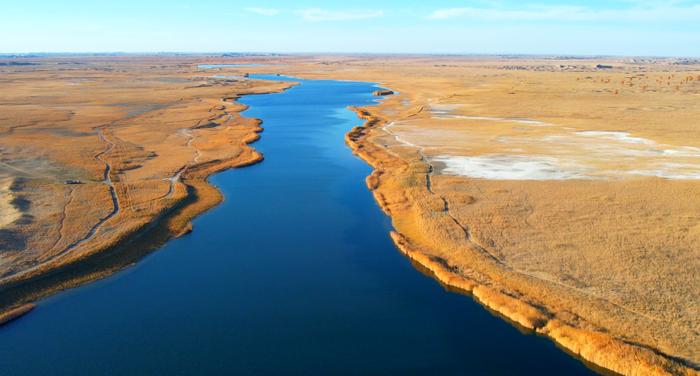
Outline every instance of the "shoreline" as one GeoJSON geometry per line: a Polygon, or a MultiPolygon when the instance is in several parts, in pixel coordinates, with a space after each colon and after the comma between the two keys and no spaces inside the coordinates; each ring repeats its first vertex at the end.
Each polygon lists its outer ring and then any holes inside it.
{"type": "MultiPolygon", "coordinates": [[[[132,265],[170,239],[181,236],[192,230],[191,222],[194,218],[219,204],[223,198],[219,190],[207,181],[210,175],[229,169],[248,166],[263,161],[263,156],[252,147],[245,146],[243,154],[231,159],[206,162],[188,168],[181,180],[188,192],[184,197],[155,216],[153,220],[105,246],[64,260],[57,260],[56,264],[47,264],[38,269],[0,286],[0,313],[12,311],[22,307],[28,302],[37,300],[65,289],[76,287],[111,275],[132,265]],[[6,306],[6,296],[18,295],[14,305],[6,306]],[[112,257],[123,261],[111,268],[107,259],[112,257]],[[133,254],[125,256],[119,253],[125,250],[133,254]],[[20,292],[8,291],[18,287],[20,292]],[[35,282],[40,287],[31,289],[35,282]]],[[[525,301],[496,290],[481,281],[471,280],[451,267],[447,260],[430,256],[427,252],[411,243],[409,238],[393,230],[391,236],[398,249],[410,259],[421,265],[441,283],[472,295],[479,303],[531,331],[549,337],[558,345],[583,359],[606,369],[623,374],[638,372],[646,374],[693,374],[694,369],[669,356],[643,346],[627,343],[604,333],[574,327],[552,317],[550,312],[542,312],[541,307],[532,306],[525,301]]],[[[393,158],[400,163],[407,163],[389,154],[383,159],[367,149],[378,148],[371,139],[371,133],[386,122],[359,108],[353,108],[359,118],[366,120],[365,124],[346,133],[346,142],[354,153],[375,169],[367,179],[367,186],[384,212],[395,220],[378,187],[385,172],[384,165],[393,158]]],[[[259,139],[262,129],[259,121],[255,133],[241,142],[245,145],[249,145],[259,139]]],[[[241,95],[223,98],[236,101],[241,95]]],[[[244,95],[266,94],[270,93],[253,93],[244,95]]]]}
{"type": "Polygon", "coordinates": [[[7,324],[19,318],[33,310],[36,305],[29,303],[22,305],[0,314],[0,326],[7,324]]]}
{"type": "MultiPolygon", "coordinates": [[[[102,246],[86,250],[78,254],[67,254],[63,257],[51,260],[27,270],[4,278],[0,282],[0,317],[22,312],[11,320],[3,321],[0,326],[32,311],[24,308],[41,299],[55,294],[61,291],[87,284],[112,275],[131,266],[170,240],[187,234],[192,231],[192,220],[219,204],[223,199],[221,192],[207,180],[210,176],[229,169],[246,167],[264,161],[264,156],[250,145],[260,139],[262,131],[262,119],[248,118],[255,126],[249,135],[241,140],[242,152],[235,157],[198,163],[188,167],[181,175],[180,181],[184,186],[186,193],[182,198],[155,215],[153,219],[133,230],[113,239],[102,246]]],[[[278,90],[256,93],[227,95],[221,100],[235,102],[241,106],[238,115],[249,108],[237,102],[242,96],[277,93],[291,88],[293,83],[278,90]]]]}
{"type": "MultiPolygon", "coordinates": [[[[489,286],[494,281],[473,279],[461,274],[457,268],[450,265],[448,260],[434,256],[414,244],[396,229],[390,233],[393,242],[404,255],[421,266],[443,285],[455,289],[473,297],[475,301],[525,329],[548,337],[558,346],[585,361],[610,372],[625,375],[647,374],[652,375],[695,375],[699,370],[688,363],[641,344],[630,343],[603,332],[575,327],[557,318],[555,312],[547,311],[545,307],[532,305],[523,299],[489,286]]],[[[392,212],[380,188],[384,176],[393,166],[396,174],[401,175],[401,170],[411,169],[410,161],[400,159],[375,144],[372,139],[374,132],[387,133],[380,128],[388,122],[365,109],[353,107],[352,109],[365,123],[349,131],[344,139],[355,154],[369,164],[373,169],[372,174],[366,178],[366,182],[380,208],[395,222],[400,216],[392,212]]],[[[405,196],[405,205],[411,205],[411,196],[405,196]]],[[[424,168],[422,173],[428,174],[430,169],[424,168]]],[[[425,161],[418,161],[424,165],[425,161]]]]}

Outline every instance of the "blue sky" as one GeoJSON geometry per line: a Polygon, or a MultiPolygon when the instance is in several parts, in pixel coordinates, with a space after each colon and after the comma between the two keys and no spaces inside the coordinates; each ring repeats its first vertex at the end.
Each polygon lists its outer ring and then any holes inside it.
{"type": "Polygon", "coordinates": [[[131,0],[112,1],[80,0],[7,0],[0,3],[0,52],[99,52],[112,51],[133,52],[172,51],[195,52],[231,51],[258,52],[359,52],[382,53],[478,53],[583,54],[677,56],[700,56],[700,0],[620,0],[614,1],[544,0],[522,1],[446,0],[414,1],[402,0],[307,1],[131,0]]]}

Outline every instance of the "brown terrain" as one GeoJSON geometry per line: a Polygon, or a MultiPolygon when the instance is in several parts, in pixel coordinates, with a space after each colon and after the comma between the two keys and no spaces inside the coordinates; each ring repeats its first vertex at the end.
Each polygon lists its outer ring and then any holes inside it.
{"type": "MultiPolygon", "coordinates": [[[[523,327],[547,336],[580,357],[620,374],[698,374],[700,360],[700,61],[679,59],[615,59],[491,57],[296,57],[237,58],[198,58],[211,63],[251,62],[274,63],[245,71],[379,82],[383,103],[356,111],[367,123],[350,131],[346,142],[376,170],[366,181],[381,207],[391,216],[395,230],[392,236],[398,247],[447,286],[473,295],[475,299],[523,327]]],[[[241,94],[281,90],[283,86],[257,80],[213,78],[213,74],[240,74],[237,69],[197,70],[197,58],[92,59],[74,65],[59,59],[34,67],[0,67],[0,122],[2,238],[0,268],[5,284],[32,276],[99,251],[165,217],[172,234],[183,232],[192,216],[219,202],[218,192],[203,180],[213,171],[257,161],[261,157],[245,145],[256,138],[259,123],[238,116],[241,107],[230,100],[241,94]],[[176,204],[194,196],[183,208],[176,204]]]]}
{"type": "Polygon", "coordinates": [[[247,144],[257,139],[262,128],[257,120],[242,118],[238,113],[246,108],[234,101],[240,95],[283,90],[287,84],[218,76],[215,70],[198,70],[196,62],[150,57],[133,58],[74,58],[40,59],[38,65],[0,65],[0,235],[0,285],[9,286],[108,249],[119,241],[165,219],[170,232],[176,234],[186,231],[193,216],[216,204],[221,199],[218,191],[204,181],[207,176],[218,170],[258,162],[263,157],[247,144]],[[196,194],[197,201],[184,200],[196,194]]]}
{"type": "Polygon", "coordinates": [[[366,182],[382,207],[392,218],[396,231],[392,236],[401,250],[427,268],[443,283],[470,293],[480,302],[523,326],[553,338],[558,344],[594,363],[621,374],[697,374],[700,363],[700,181],[700,61],[675,59],[580,59],[376,57],[372,58],[316,59],[283,70],[292,75],[374,81],[398,93],[378,106],[356,110],[368,123],[351,131],[346,140],[357,153],[376,168],[366,182]]]}

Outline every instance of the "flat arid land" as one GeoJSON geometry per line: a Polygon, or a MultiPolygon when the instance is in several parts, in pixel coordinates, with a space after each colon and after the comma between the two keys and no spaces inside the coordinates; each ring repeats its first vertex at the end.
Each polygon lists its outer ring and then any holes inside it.
{"type": "Polygon", "coordinates": [[[262,129],[256,120],[242,118],[237,113],[245,108],[234,100],[240,95],[283,90],[288,84],[247,80],[237,77],[217,77],[194,64],[166,58],[83,58],[69,59],[41,59],[28,65],[7,63],[0,66],[0,232],[0,282],[5,286],[34,277],[110,248],[119,241],[144,230],[151,224],[165,220],[172,234],[186,232],[192,217],[220,201],[219,192],[204,181],[209,174],[222,169],[261,161],[262,156],[246,145],[258,138],[262,129]],[[198,200],[186,203],[186,197],[195,195],[198,200]]]}
{"type": "Polygon", "coordinates": [[[262,157],[246,145],[258,137],[259,123],[239,117],[242,107],[233,101],[239,95],[283,90],[286,85],[242,78],[243,72],[276,73],[301,77],[370,81],[394,92],[376,106],[354,109],[367,123],[348,132],[347,144],[376,170],[366,181],[383,210],[392,217],[396,245],[448,287],[472,294],[477,300],[521,326],[545,335],[570,351],[595,364],[621,374],[697,374],[700,367],[700,91],[700,61],[684,59],[408,56],[272,56],[242,57],[41,58],[36,66],[0,66],[0,146],[1,216],[0,271],[3,284],[10,285],[99,252],[159,220],[168,220],[175,235],[186,231],[188,220],[220,200],[216,190],[203,180],[214,171],[255,162],[262,157]],[[199,69],[202,64],[256,63],[261,66],[199,69]],[[197,199],[181,210],[177,206],[196,191],[197,199]]]}
{"type": "Polygon", "coordinates": [[[473,58],[374,58],[317,59],[284,70],[286,74],[373,81],[398,93],[378,106],[356,110],[369,123],[352,131],[346,140],[376,171],[366,180],[383,209],[393,218],[395,244],[409,256],[432,271],[444,284],[472,293],[477,300],[521,325],[551,337],[560,345],[594,363],[622,374],[696,374],[700,363],[700,215],[700,127],[700,61],[671,59],[473,58]]]}

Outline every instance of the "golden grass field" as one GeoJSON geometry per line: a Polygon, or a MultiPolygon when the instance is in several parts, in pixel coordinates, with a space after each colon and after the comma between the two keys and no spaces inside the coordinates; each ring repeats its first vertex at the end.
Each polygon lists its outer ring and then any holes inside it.
{"type": "Polygon", "coordinates": [[[523,326],[547,335],[563,346],[593,363],[622,374],[696,374],[700,365],[700,180],[700,66],[697,61],[628,59],[436,58],[365,58],[360,57],[309,60],[284,71],[293,75],[374,81],[398,93],[379,106],[357,110],[369,122],[349,134],[348,143],[376,169],[367,182],[381,206],[393,218],[395,243],[408,255],[433,271],[441,282],[472,293],[476,299],[523,326]]]}
{"type": "Polygon", "coordinates": [[[381,207],[392,217],[396,245],[447,285],[472,294],[476,300],[525,327],[548,336],[567,349],[600,366],[622,374],[699,374],[700,354],[700,61],[676,59],[623,59],[382,56],[299,56],[237,59],[213,58],[154,58],[88,59],[85,65],[60,64],[32,67],[0,67],[0,124],[1,237],[0,271],[6,280],[39,273],[58,263],[98,251],[156,219],[187,195],[187,186],[205,194],[190,209],[171,218],[174,234],[185,230],[192,216],[219,202],[218,192],[203,180],[212,171],[256,161],[260,156],[245,145],[257,137],[259,123],[238,117],[241,107],[230,100],[238,95],[284,89],[281,84],[240,79],[213,79],[212,74],[239,74],[241,70],[201,71],[196,63],[258,62],[272,65],[249,68],[245,71],[376,82],[395,92],[379,105],[355,110],[368,123],[349,132],[346,142],[376,170],[366,181],[381,207]],[[115,192],[120,210],[115,214],[111,191],[115,192]],[[72,178],[85,184],[64,184],[72,178]]]}
{"type": "Polygon", "coordinates": [[[185,61],[143,57],[139,58],[42,59],[40,65],[0,67],[0,182],[2,219],[0,225],[0,283],[4,284],[26,278],[105,249],[126,236],[165,216],[169,209],[186,197],[188,190],[197,190],[200,200],[178,215],[181,219],[172,221],[174,234],[185,230],[192,216],[214,205],[221,197],[203,181],[212,172],[261,160],[261,155],[245,145],[257,139],[261,129],[257,120],[242,118],[238,113],[245,108],[234,101],[239,95],[282,90],[287,84],[229,78],[215,78],[216,72],[197,69],[196,60],[185,61]]]}

